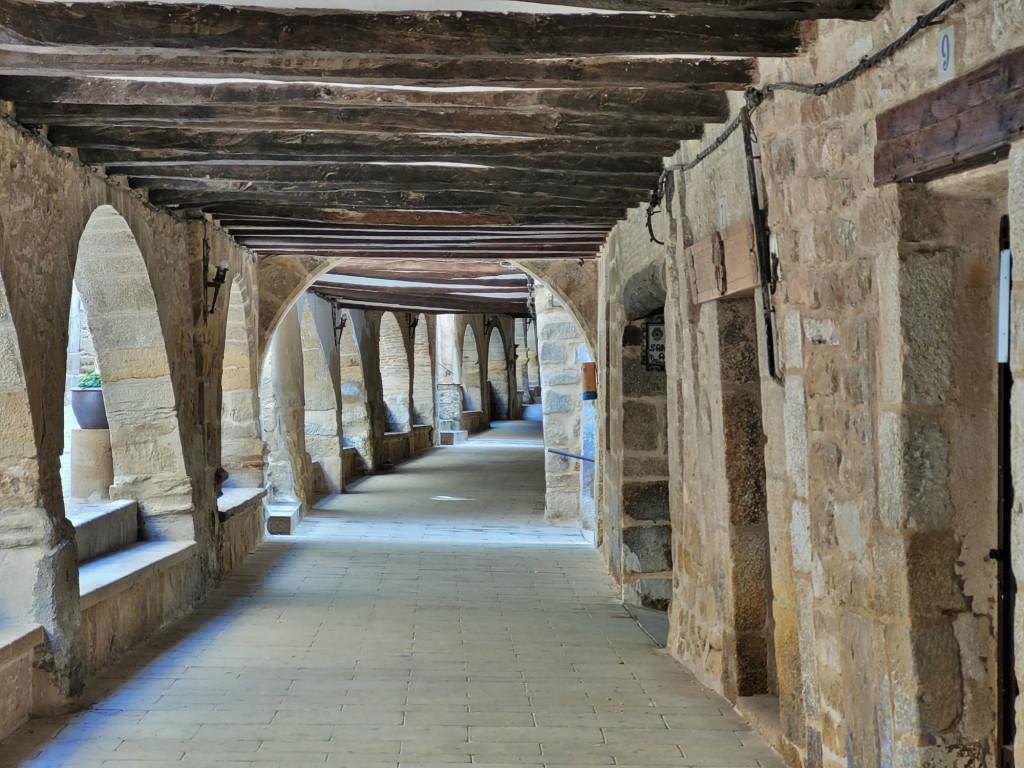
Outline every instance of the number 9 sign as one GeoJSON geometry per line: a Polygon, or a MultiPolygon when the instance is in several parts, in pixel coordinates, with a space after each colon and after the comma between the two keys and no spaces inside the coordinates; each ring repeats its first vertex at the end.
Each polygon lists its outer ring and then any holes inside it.
{"type": "Polygon", "coordinates": [[[951,80],[955,76],[954,55],[954,28],[950,26],[943,29],[939,32],[938,44],[937,79],[940,83],[951,80]]]}

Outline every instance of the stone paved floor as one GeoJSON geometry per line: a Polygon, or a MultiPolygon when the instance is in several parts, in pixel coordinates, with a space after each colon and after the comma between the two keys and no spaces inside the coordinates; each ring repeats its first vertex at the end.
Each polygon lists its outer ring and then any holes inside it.
{"type": "Polygon", "coordinates": [[[576,529],[544,526],[542,456],[536,434],[522,426],[461,446],[439,449],[388,474],[364,479],[346,496],[329,498],[301,527],[299,536],[270,540],[193,615],[91,683],[91,707],[73,716],[33,721],[0,746],[0,765],[75,768],[185,765],[379,768],[446,767],[475,763],[522,768],[542,766],[780,766],[778,759],[722,700],[702,689],[642,632],[615,598],[597,554],[576,529]]]}

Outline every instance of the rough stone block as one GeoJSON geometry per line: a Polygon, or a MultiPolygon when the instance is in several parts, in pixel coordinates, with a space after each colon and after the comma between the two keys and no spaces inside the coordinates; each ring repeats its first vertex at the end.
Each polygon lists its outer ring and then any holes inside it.
{"type": "Polygon", "coordinates": [[[558,321],[554,322],[544,321],[540,323],[540,338],[543,340],[572,340],[582,335],[576,324],[570,321],[558,321]]]}
{"type": "Polygon", "coordinates": [[[670,570],[672,566],[671,529],[667,526],[644,526],[624,529],[622,533],[624,569],[628,572],[639,573],[654,573],[670,570]]]}
{"type": "Polygon", "coordinates": [[[274,502],[267,504],[267,530],[269,534],[278,535],[290,535],[295,532],[303,516],[302,504],[298,502],[274,502]]]}
{"type": "Polygon", "coordinates": [[[758,346],[754,303],[749,298],[718,301],[714,303],[718,312],[718,335],[721,377],[723,383],[739,383],[754,384],[759,381],[758,346]]]}
{"type": "Polygon", "coordinates": [[[566,349],[563,344],[554,342],[546,342],[541,345],[540,354],[540,360],[542,364],[566,363],[568,357],[566,349]]]}
{"type": "Polygon", "coordinates": [[[463,443],[468,440],[468,430],[441,430],[439,433],[440,445],[453,445],[463,443]]]}
{"type": "Polygon", "coordinates": [[[544,397],[543,406],[543,412],[545,415],[552,414],[567,414],[571,412],[574,398],[570,395],[557,392],[547,392],[544,397]]]}
{"type": "Polygon", "coordinates": [[[663,521],[669,520],[669,492],[667,479],[660,481],[628,481],[623,483],[623,497],[622,504],[625,514],[636,520],[663,521]]]}
{"type": "Polygon", "coordinates": [[[646,451],[657,451],[660,447],[659,430],[658,426],[661,422],[665,407],[649,401],[624,401],[623,406],[622,431],[625,450],[646,451]]]}
{"type": "Polygon", "coordinates": [[[623,601],[631,605],[636,605],[657,610],[667,610],[672,597],[672,578],[643,578],[623,585],[623,601]]]}
{"type": "Polygon", "coordinates": [[[622,394],[623,398],[652,397],[665,397],[667,390],[667,380],[665,371],[648,371],[644,366],[639,356],[624,354],[621,367],[622,394]]]}

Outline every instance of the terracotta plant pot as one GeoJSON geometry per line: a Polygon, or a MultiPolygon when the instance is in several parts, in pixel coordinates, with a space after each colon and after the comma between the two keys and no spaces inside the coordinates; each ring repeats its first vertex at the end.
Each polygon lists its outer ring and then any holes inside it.
{"type": "Polygon", "coordinates": [[[101,388],[71,388],[71,402],[72,408],[81,429],[109,429],[101,388]]]}

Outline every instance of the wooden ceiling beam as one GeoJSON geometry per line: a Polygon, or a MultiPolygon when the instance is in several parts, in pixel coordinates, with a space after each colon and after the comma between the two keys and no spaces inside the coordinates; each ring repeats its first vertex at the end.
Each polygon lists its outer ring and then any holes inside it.
{"type": "Polygon", "coordinates": [[[650,138],[684,140],[698,137],[702,131],[702,122],[717,122],[725,114],[708,117],[679,116],[665,117],[633,116],[628,113],[602,115],[567,113],[545,110],[498,110],[483,108],[351,108],[331,109],[278,107],[272,104],[260,105],[171,107],[158,105],[121,106],[50,103],[17,105],[18,120],[24,123],[63,126],[143,128],[217,128],[239,132],[248,131],[289,130],[296,126],[334,133],[434,132],[457,132],[520,136],[611,139],[650,138]]]}
{"type": "Polygon", "coordinates": [[[399,160],[415,155],[431,156],[439,153],[466,157],[556,155],[613,155],[634,158],[671,153],[678,149],[678,137],[666,140],[648,139],[541,137],[444,133],[433,130],[398,134],[381,132],[341,133],[327,130],[287,129],[250,132],[223,127],[198,127],[168,125],[163,127],[71,126],[52,126],[48,135],[55,144],[87,148],[125,149],[176,149],[203,152],[228,152],[253,157],[266,157],[274,154],[310,160],[331,156],[342,158],[369,153],[389,156],[399,160]]]}
{"type": "Polygon", "coordinates": [[[525,87],[468,91],[349,87],[319,83],[278,83],[232,82],[208,84],[72,77],[9,77],[0,77],[0,99],[16,102],[19,107],[52,103],[118,106],[227,106],[272,105],[276,108],[316,108],[336,110],[363,108],[382,110],[397,108],[485,108],[499,110],[544,108],[561,112],[605,115],[627,112],[635,116],[689,117],[698,120],[722,119],[728,112],[726,93],[707,89],[688,89],[680,85],[641,88],[603,86],[595,87],[547,88],[525,87]]]}
{"type": "Polygon", "coordinates": [[[458,259],[490,259],[496,261],[502,261],[526,259],[560,259],[589,260],[597,257],[599,248],[595,247],[587,251],[565,250],[538,251],[534,252],[518,250],[503,251],[486,249],[420,250],[411,247],[404,250],[391,250],[383,251],[371,249],[344,248],[304,247],[300,245],[283,245],[272,247],[250,249],[263,256],[280,255],[303,255],[329,257],[356,257],[369,260],[384,258],[388,259],[399,258],[411,259],[428,257],[433,258],[458,259]]]}
{"type": "MultiPolygon", "coordinates": [[[[289,154],[216,152],[167,149],[101,149],[79,148],[79,157],[83,162],[104,167],[108,173],[127,175],[163,165],[187,165],[198,170],[209,168],[211,174],[217,173],[216,166],[244,163],[299,163],[339,165],[392,163],[415,164],[435,164],[439,163],[479,165],[499,169],[532,169],[551,172],[571,171],[595,174],[630,174],[645,173],[657,176],[663,167],[661,152],[670,154],[673,147],[663,146],[651,153],[639,154],[630,150],[621,154],[556,153],[548,152],[535,153],[525,148],[521,154],[466,154],[456,151],[441,151],[433,155],[426,152],[405,152],[366,154],[320,154],[316,151],[291,150],[289,154]]],[[[64,142],[63,146],[76,146],[64,142]]]]}
{"type": "Polygon", "coordinates": [[[466,184],[481,184],[491,186],[526,183],[589,184],[622,189],[650,189],[657,177],[649,173],[609,173],[555,170],[540,168],[507,168],[437,165],[344,163],[251,161],[238,163],[202,164],[159,164],[123,166],[113,165],[105,167],[108,174],[130,176],[135,179],[217,180],[243,182],[298,182],[310,180],[335,183],[363,183],[408,184],[442,183],[454,186],[466,184]]]}
{"type": "Polygon", "coordinates": [[[549,207],[575,208],[589,212],[620,212],[641,202],[640,197],[603,190],[574,192],[571,188],[519,186],[513,189],[446,189],[440,186],[423,186],[413,189],[383,186],[374,188],[317,187],[312,185],[288,184],[210,185],[189,181],[186,188],[157,188],[148,190],[149,200],[156,205],[184,205],[195,207],[237,202],[268,203],[356,208],[424,208],[432,210],[520,212],[540,212],[549,207]]]}
{"type": "Polygon", "coordinates": [[[495,299],[457,299],[449,297],[418,297],[396,296],[385,293],[355,293],[347,290],[337,291],[316,282],[308,291],[313,293],[338,300],[342,307],[383,310],[446,313],[501,314],[516,316],[525,316],[529,314],[527,302],[495,299]]]}
{"type": "Polygon", "coordinates": [[[216,221],[223,217],[260,214],[306,221],[311,220],[339,224],[459,226],[479,225],[546,226],[578,225],[599,226],[609,231],[623,214],[616,211],[600,213],[572,210],[550,210],[544,213],[528,212],[465,211],[433,208],[420,204],[407,205],[399,208],[375,206],[363,207],[347,207],[326,201],[313,202],[307,197],[284,202],[254,199],[229,201],[207,201],[197,205],[183,205],[178,208],[179,214],[186,217],[211,217],[216,221]]]}
{"type": "Polygon", "coordinates": [[[369,264],[360,259],[346,258],[338,260],[332,272],[357,276],[373,276],[382,272],[397,279],[432,279],[436,276],[446,277],[455,280],[474,280],[491,278],[514,277],[530,280],[526,274],[516,269],[510,269],[490,261],[459,260],[456,264],[448,260],[443,260],[427,258],[406,260],[400,259],[378,259],[369,264]]]}
{"type": "Polygon", "coordinates": [[[658,16],[643,14],[573,16],[483,12],[364,13],[347,11],[239,8],[210,5],[169,5],[127,3],[39,3],[28,0],[8,0],[0,5],[0,42],[41,46],[94,46],[143,52],[169,48],[227,50],[324,51],[404,56],[452,56],[509,55],[538,57],[631,54],[717,54],[757,56],[793,55],[801,43],[798,25],[792,21],[764,17],[746,25],[720,13],[736,0],[721,0],[715,14],[704,16],[658,16]]]}
{"type": "Polygon", "coordinates": [[[602,244],[593,242],[528,242],[524,243],[508,242],[446,242],[441,240],[427,243],[397,239],[386,242],[372,242],[316,239],[295,235],[267,238],[242,235],[232,232],[235,239],[252,250],[267,250],[279,247],[298,247],[331,251],[345,251],[385,253],[389,251],[415,251],[420,253],[462,251],[506,252],[511,254],[522,253],[526,259],[531,253],[549,252],[576,253],[592,253],[602,244]]]}
{"type": "Polygon", "coordinates": [[[376,286],[371,284],[349,283],[341,283],[328,280],[318,280],[316,284],[322,286],[329,286],[333,289],[351,296],[361,293],[384,294],[390,296],[404,296],[421,298],[430,297],[450,297],[458,299],[471,299],[490,298],[474,295],[483,293],[500,295],[500,300],[524,300],[529,288],[525,283],[513,286],[459,286],[455,285],[438,287],[412,284],[404,286],[376,286]]]}
{"type": "Polygon", "coordinates": [[[45,48],[0,43],[0,75],[48,77],[137,77],[142,73],[151,78],[262,78],[285,82],[324,81],[373,86],[402,85],[416,87],[446,86],[535,87],[612,86],[653,87],[671,85],[687,88],[743,89],[752,80],[754,64],[751,58],[679,58],[618,56],[552,57],[538,58],[489,56],[423,57],[329,54],[310,52],[292,52],[282,55],[265,52],[164,50],[154,53],[125,53],[105,48],[45,48]]]}
{"type": "MultiPolygon", "coordinates": [[[[744,19],[783,19],[802,20],[832,18],[851,20],[866,20],[874,18],[884,7],[884,0],[817,0],[810,2],[803,0],[575,0],[572,4],[590,9],[629,12],[668,13],[686,15],[714,15],[744,19]]],[[[565,5],[567,0],[530,0],[541,5],[565,5]]]]}

